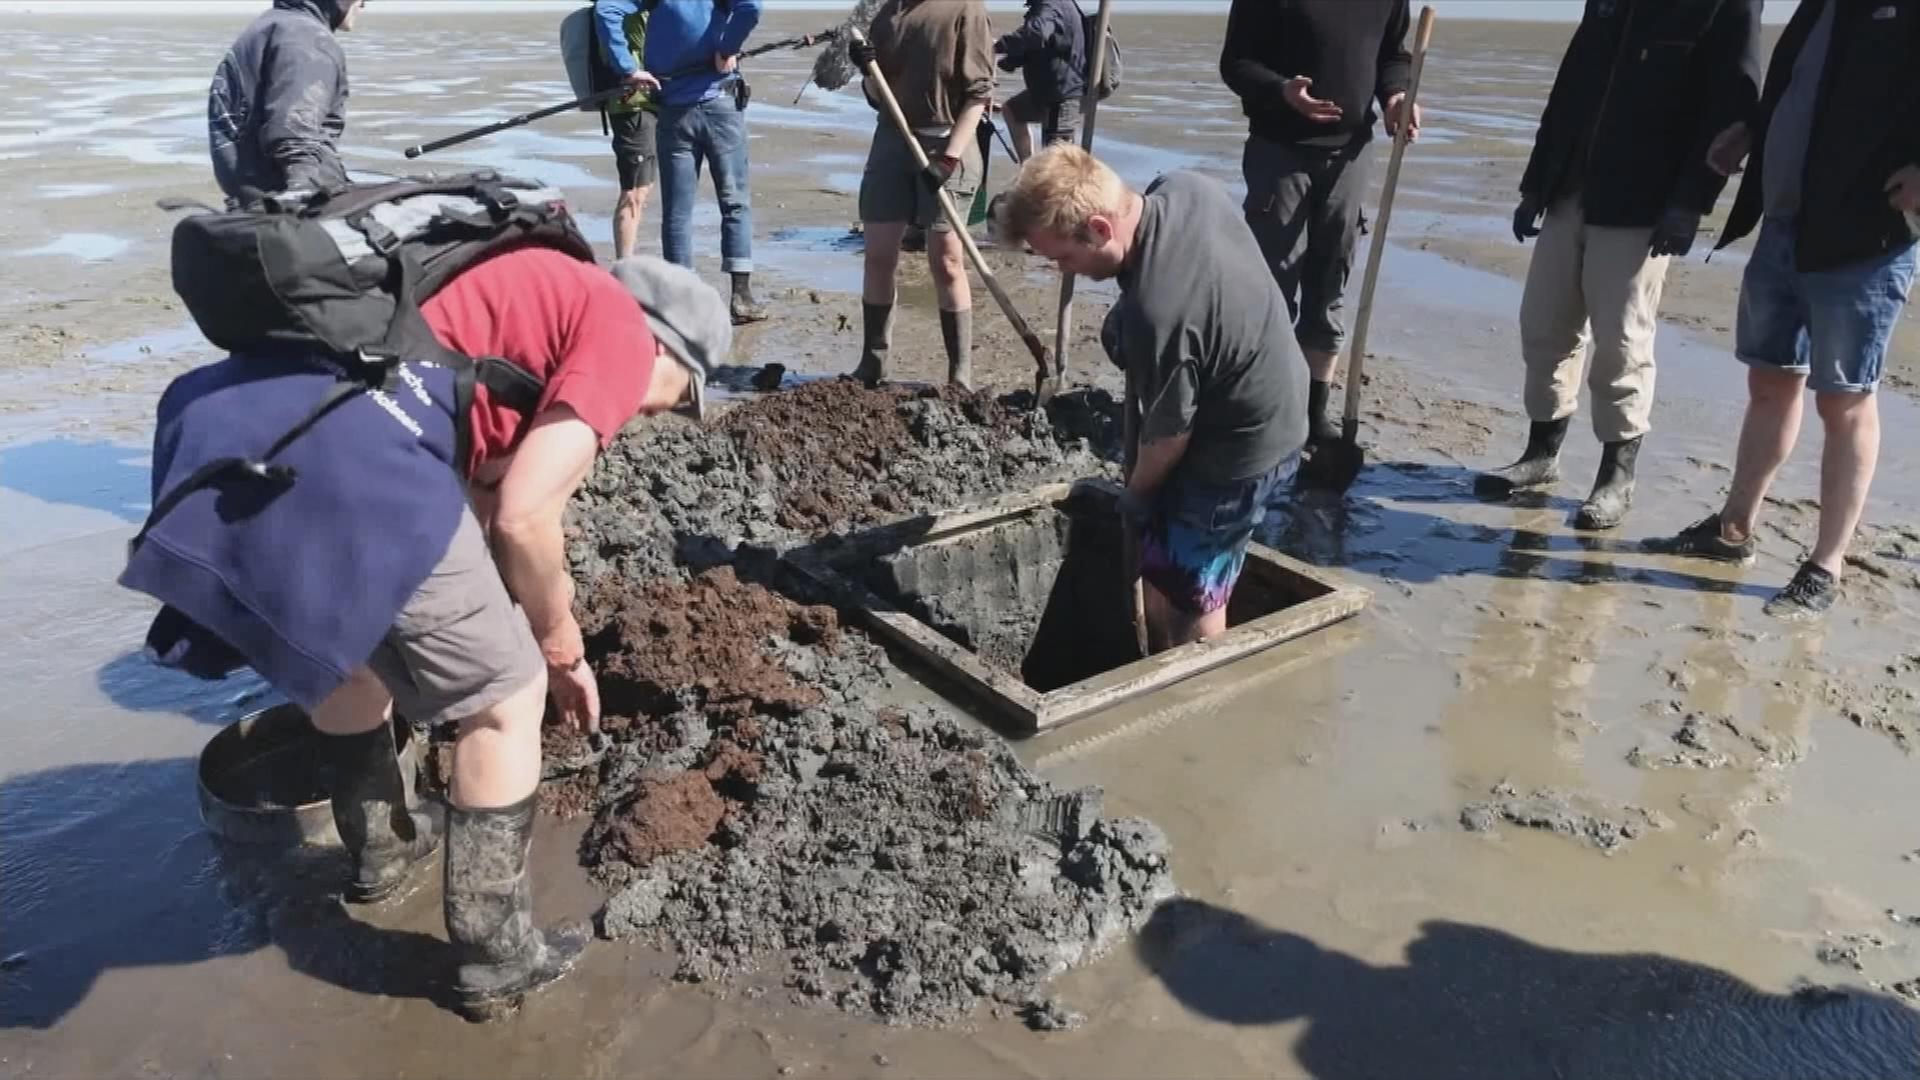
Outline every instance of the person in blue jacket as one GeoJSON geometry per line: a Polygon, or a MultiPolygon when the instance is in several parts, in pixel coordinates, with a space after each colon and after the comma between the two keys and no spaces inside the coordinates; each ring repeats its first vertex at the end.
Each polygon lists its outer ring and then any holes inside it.
{"type": "Polygon", "coordinates": [[[643,69],[663,80],[658,97],[656,145],[662,204],[662,255],[670,262],[693,267],[691,216],[702,163],[710,169],[720,210],[723,269],[731,278],[730,314],[736,325],[763,320],[767,314],[752,292],[752,217],[745,110],[749,94],[737,58],[760,18],[762,0],[596,0],[596,12],[608,40],[620,40],[627,16],[638,13],[647,15],[644,54],[637,63],[623,50],[610,50],[610,59],[626,78],[643,69]]]}

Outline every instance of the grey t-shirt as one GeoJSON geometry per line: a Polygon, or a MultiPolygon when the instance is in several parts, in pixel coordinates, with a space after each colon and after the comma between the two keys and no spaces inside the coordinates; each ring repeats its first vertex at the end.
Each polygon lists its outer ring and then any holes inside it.
{"type": "Polygon", "coordinates": [[[1237,203],[1221,184],[1193,172],[1168,172],[1146,190],[1133,260],[1117,279],[1122,293],[1103,325],[1102,342],[1113,361],[1133,375],[1142,410],[1141,441],[1146,442],[1192,433],[1189,445],[1173,478],[1216,485],[1258,476],[1299,450],[1305,442],[1308,371],[1290,326],[1284,301],[1237,203]]]}
{"type": "Polygon", "coordinates": [[[1837,0],[1829,0],[1796,58],[1786,90],[1776,106],[1766,130],[1762,178],[1765,216],[1788,221],[1797,218],[1802,201],[1805,163],[1811,137],[1819,90],[1829,49],[1837,0]]]}

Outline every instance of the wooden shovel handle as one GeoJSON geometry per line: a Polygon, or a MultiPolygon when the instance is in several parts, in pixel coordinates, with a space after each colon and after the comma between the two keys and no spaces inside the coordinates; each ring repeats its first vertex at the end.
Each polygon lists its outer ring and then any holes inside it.
{"type": "MultiPolygon", "coordinates": [[[[1380,207],[1372,233],[1361,296],[1351,338],[1347,365],[1343,427],[1350,436],[1357,425],[1369,327],[1380,268],[1385,250],[1395,194],[1408,142],[1410,125],[1404,122],[1396,136],[1388,170],[1383,185],[1380,207]]],[[[1423,7],[1418,24],[1411,76],[1402,115],[1408,122],[1412,118],[1435,21],[1434,9],[1423,7]]]]}

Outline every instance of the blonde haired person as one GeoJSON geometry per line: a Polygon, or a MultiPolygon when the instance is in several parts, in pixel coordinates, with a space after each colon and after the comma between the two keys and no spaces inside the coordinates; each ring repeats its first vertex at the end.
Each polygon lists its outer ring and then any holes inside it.
{"type": "Polygon", "coordinates": [[[1286,306],[1237,203],[1219,183],[1192,172],[1172,171],[1136,194],[1111,169],[1077,146],[1046,147],[1025,164],[1000,207],[998,226],[1009,242],[1023,241],[1067,271],[1119,283],[1120,295],[1102,327],[1102,345],[1133,386],[1140,411],[1139,446],[1120,506],[1127,526],[1140,532],[1150,645],[1156,651],[1218,635],[1227,628],[1226,608],[1244,561],[1247,544],[1280,486],[1293,475],[1306,435],[1307,366],[1288,326],[1286,306]]]}

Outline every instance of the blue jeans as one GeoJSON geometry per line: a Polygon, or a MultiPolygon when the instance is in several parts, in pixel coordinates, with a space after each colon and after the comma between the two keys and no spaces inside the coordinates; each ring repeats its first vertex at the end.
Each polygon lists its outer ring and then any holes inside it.
{"type": "Polygon", "coordinates": [[[662,254],[668,261],[687,267],[693,267],[692,216],[702,162],[710,167],[722,218],[721,239],[724,272],[743,273],[752,271],[752,216],[749,192],[747,138],[744,111],[737,107],[732,93],[724,85],[715,97],[692,106],[662,106],[658,112],[657,145],[662,201],[662,254]]]}
{"type": "Polygon", "coordinates": [[[1770,218],[1764,222],[1743,277],[1736,326],[1736,356],[1747,364],[1806,376],[1808,388],[1816,392],[1872,393],[1879,381],[1892,335],[1916,272],[1916,245],[1827,271],[1803,272],[1795,267],[1795,224],[1770,218]]]}

